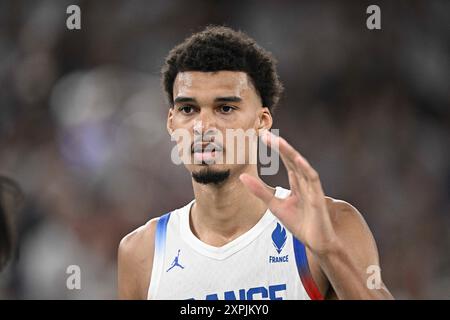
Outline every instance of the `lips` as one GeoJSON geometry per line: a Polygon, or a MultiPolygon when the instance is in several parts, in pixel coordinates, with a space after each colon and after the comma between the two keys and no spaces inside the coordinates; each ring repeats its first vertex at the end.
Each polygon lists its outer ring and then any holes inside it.
{"type": "Polygon", "coordinates": [[[223,150],[221,146],[211,143],[199,143],[192,146],[191,151],[193,153],[206,153],[219,152],[223,150]]]}
{"type": "Polygon", "coordinates": [[[216,154],[217,152],[221,152],[223,151],[222,147],[213,143],[198,143],[194,145],[193,144],[192,151],[193,155],[196,162],[201,163],[210,162],[214,162],[215,159],[216,161],[216,154]]]}

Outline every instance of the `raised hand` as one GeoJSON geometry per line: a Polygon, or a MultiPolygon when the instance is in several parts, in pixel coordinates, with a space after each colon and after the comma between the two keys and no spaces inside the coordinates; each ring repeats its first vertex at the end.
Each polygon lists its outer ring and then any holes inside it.
{"type": "Polygon", "coordinates": [[[336,234],[332,224],[325,197],[321,185],[318,173],[314,170],[305,158],[282,138],[274,135],[268,131],[262,134],[262,141],[270,147],[278,151],[276,147],[279,146],[279,153],[288,172],[289,181],[291,193],[286,199],[276,198],[260,179],[247,174],[242,174],[240,178],[243,184],[253,193],[267,204],[269,208],[295,237],[304,243],[313,253],[320,254],[324,254],[334,246],[337,240],[336,234]]]}

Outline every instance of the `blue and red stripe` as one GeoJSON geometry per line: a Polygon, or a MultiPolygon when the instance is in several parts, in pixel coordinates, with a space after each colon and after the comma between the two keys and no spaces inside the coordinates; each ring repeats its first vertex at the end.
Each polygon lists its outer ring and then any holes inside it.
{"type": "Polygon", "coordinates": [[[323,300],[323,297],[313,279],[310,271],[307,258],[306,251],[304,244],[299,241],[298,239],[293,236],[293,243],[296,263],[299,274],[303,285],[305,289],[311,300],[323,300]]]}

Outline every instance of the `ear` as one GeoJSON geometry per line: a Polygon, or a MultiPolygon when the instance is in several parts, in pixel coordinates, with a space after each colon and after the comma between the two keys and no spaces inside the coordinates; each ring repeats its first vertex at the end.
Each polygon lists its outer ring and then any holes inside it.
{"type": "Polygon", "coordinates": [[[167,119],[167,124],[166,124],[169,135],[170,134],[171,136],[174,130],[173,127],[173,120],[174,108],[170,106],[167,119]]]}
{"type": "Polygon", "coordinates": [[[271,129],[273,123],[273,119],[270,111],[269,108],[265,107],[263,107],[259,115],[259,120],[258,131],[263,130],[267,130],[271,129]]]}

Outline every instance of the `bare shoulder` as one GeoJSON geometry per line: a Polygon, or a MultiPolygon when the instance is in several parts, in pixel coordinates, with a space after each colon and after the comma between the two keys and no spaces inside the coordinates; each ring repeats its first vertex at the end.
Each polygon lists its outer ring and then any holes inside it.
{"type": "Polygon", "coordinates": [[[333,222],[338,224],[346,221],[347,220],[357,220],[364,221],[364,220],[360,212],[353,205],[346,201],[327,196],[325,197],[328,209],[333,222]]]}
{"type": "Polygon", "coordinates": [[[332,198],[327,196],[326,198],[328,210],[334,227],[337,233],[345,238],[356,240],[362,237],[371,242],[374,241],[371,231],[363,216],[357,208],[348,202],[341,200],[332,198]]]}
{"type": "MultiPolygon", "coordinates": [[[[378,264],[378,253],[375,241],[369,228],[362,215],[354,206],[347,202],[342,200],[336,199],[326,196],[326,201],[331,220],[336,232],[347,248],[359,261],[369,261],[369,264],[378,264]]],[[[335,294],[325,274],[322,270],[316,257],[307,248],[307,255],[310,266],[309,266],[314,280],[320,291],[327,299],[332,299],[335,294]]]]}
{"type": "Polygon", "coordinates": [[[118,252],[118,284],[119,298],[124,299],[146,299],[152,270],[154,250],[154,242],[156,227],[159,218],[154,218],[125,236],[120,242],[118,252]]]}
{"type": "Polygon", "coordinates": [[[126,255],[130,255],[134,256],[138,255],[144,255],[149,252],[147,249],[151,248],[154,243],[154,237],[157,223],[160,218],[154,218],[149,221],[145,224],[139,227],[128,234],[120,241],[119,248],[119,253],[126,255]]]}
{"type": "Polygon", "coordinates": [[[379,254],[376,242],[372,233],[361,212],[351,204],[345,201],[326,197],[326,200],[328,204],[328,210],[330,214],[331,220],[337,235],[346,251],[364,266],[379,265],[379,254]]]}

